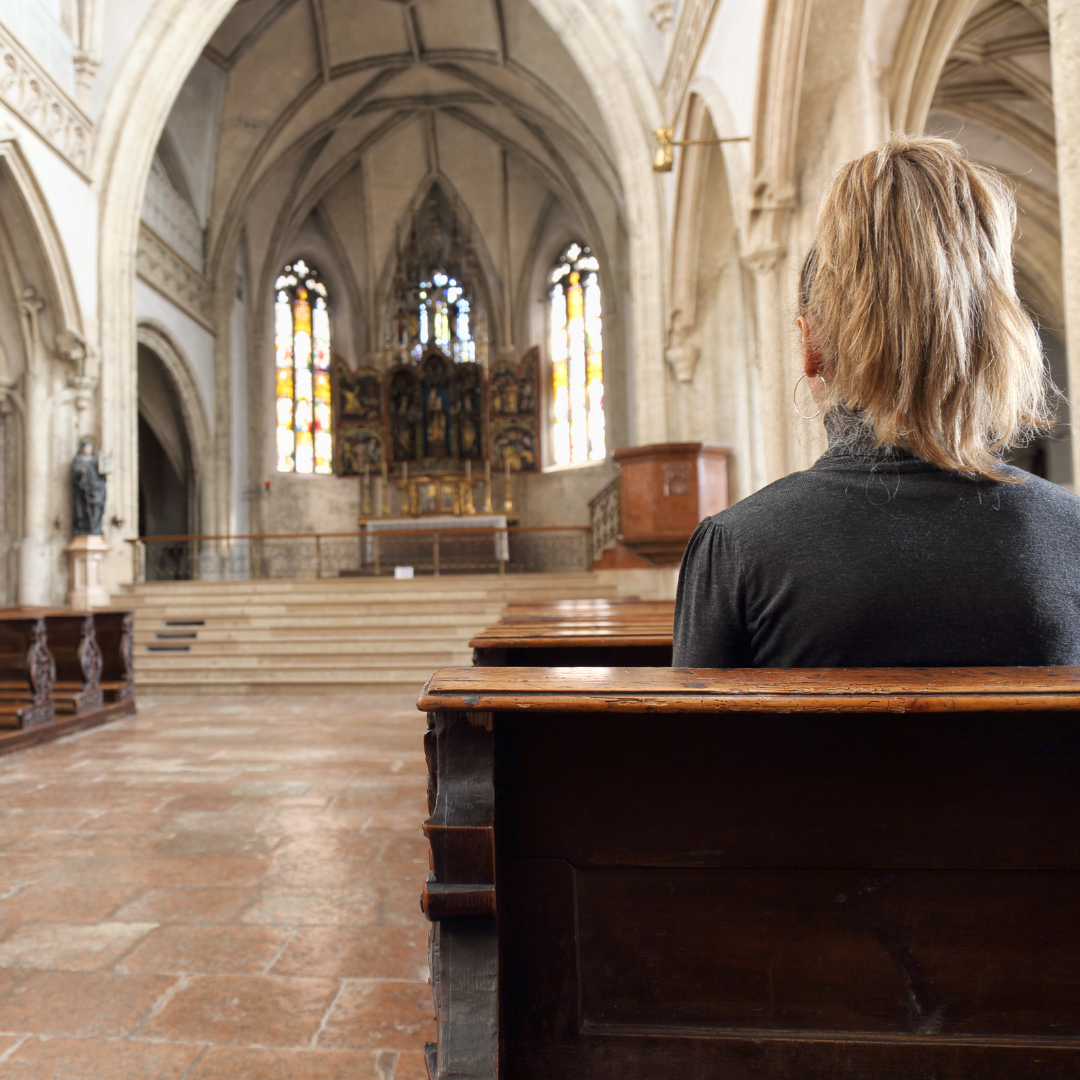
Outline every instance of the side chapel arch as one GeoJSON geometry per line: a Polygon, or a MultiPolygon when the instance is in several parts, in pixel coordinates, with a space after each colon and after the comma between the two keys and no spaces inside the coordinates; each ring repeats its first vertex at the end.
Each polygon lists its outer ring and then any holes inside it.
{"type": "Polygon", "coordinates": [[[30,166],[14,139],[0,141],[0,253],[11,297],[6,306],[12,320],[0,345],[0,415],[5,430],[0,485],[4,492],[3,541],[7,549],[4,570],[6,598],[27,604],[50,604],[64,601],[66,570],[63,548],[66,534],[51,527],[55,517],[69,518],[67,468],[80,433],[92,434],[86,419],[96,381],[95,361],[86,344],[74,282],[57,229],[30,166]],[[57,363],[63,367],[65,377],[59,385],[53,377],[57,363]]]}

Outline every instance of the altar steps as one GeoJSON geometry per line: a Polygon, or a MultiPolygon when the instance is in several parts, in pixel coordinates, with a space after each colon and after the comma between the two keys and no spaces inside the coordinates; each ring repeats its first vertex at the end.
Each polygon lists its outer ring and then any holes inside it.
{"type": "Polygon", "coordinates": [[[390,686],[420,687],[437,667],[471,664],[470,638],[499,618],[506,603],[538,600],[615,597],[619,592],[611,575],[574,574],[480,575],[405,580],[357,578],[226,582],[152,582],[125,587],[117,600],[135,609],[135,677],[139,693],[348,692],[350,688],[390,686]]]}

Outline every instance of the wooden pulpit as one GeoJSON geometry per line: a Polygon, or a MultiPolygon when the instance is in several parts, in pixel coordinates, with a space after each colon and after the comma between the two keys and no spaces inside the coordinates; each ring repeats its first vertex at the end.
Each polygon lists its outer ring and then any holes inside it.
{"type": "Polygon", "coordinates": [[[694,530],[702,520],[725,509],[728,504],[728,464],[731,448],[720,444],[695,442],[649,445],[615,450],[614,457],[620,468],[621,542],[636,553],[659,565],[677,565],[694,530]]]}

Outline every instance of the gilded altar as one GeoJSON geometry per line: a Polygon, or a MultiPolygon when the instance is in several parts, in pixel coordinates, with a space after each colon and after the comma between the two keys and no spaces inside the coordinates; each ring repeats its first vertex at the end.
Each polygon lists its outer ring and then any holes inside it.
{"type": "Polygon", "coordinates": [[[334,363],[337,471],[344,476],[380,476],[404,494],[404,512],[410,516],[475,514],[474,488],[487,475],[484,503],[490,507],[490,473],[538,471],[540,467],[539,378],[539,350],[533,347],[519,362],[499,361],[489,368],[474,362],[455,362],[435,348],[429,348],[419,361],[399,362],[384,372],[367,366],[353,371],[339,356],[334,363]]]}

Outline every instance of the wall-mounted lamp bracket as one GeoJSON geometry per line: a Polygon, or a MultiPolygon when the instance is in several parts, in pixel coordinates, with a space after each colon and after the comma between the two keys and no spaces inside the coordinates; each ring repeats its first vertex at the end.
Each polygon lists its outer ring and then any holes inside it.
{"type": "Polygon", "coordinates": [[[657,128],[654,132],[657,145],[653,160],[653,171],[658,172],[672,172],[674,160],[674,146],[714,145],[736,142],[750,142],[750,136],[732,137],[727,137],[703,140],[674,140],[674,126],[657,128]]]}

